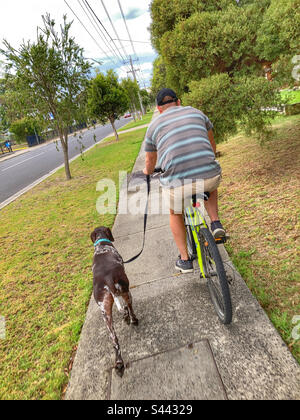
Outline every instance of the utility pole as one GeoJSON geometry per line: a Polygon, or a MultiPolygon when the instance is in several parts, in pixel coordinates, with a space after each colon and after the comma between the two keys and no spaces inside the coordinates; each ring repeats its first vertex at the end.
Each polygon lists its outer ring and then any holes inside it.
{"type": "MultiPolygon", "coordinates": [[[[138,84],[136,76],[136,71],[138,71],[134,69],[132,57],[130,55],[130,61],[131,71],[127,72],[133,74],[134,81],[138,84]]],[[[145,111],[143,105],[141,95],[140,96],[140,91],[138,91],[138,95],[141,109],[142,113],[142,115],[145,115],[145,111]]]]}

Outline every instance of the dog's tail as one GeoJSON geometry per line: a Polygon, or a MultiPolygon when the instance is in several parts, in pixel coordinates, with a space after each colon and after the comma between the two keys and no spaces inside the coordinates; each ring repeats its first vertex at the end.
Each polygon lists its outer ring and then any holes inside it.
{"type": "Polygon", "coordinates": [[[114,293],[108,286],[103,287],[111,294],[113,298],[119,312],[123,312],[124,310],[124,306],[122,305],[121,298],[114,293]]]}

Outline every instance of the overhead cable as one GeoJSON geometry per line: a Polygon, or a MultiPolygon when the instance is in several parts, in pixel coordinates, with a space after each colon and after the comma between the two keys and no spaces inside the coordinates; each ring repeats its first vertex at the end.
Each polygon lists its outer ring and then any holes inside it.
{"type": "Polygon", "coordinates": [[[110,22],[116,36],[116,37],[120,44],[126,57],[128,57],[128,55],[125,49],[123,44],[122,43],[122,39],[121,41],[117,32],[110,16],[105,5],[103,0],[101,0],[102,5],[110,22]]]}
{"type": "MultiPolygon", "coordinates": [[[[107,49],[108,49],[110,54],[119,61],[119,57],[115,54],[114,50],[112,49],[107,41],[103,36],[102,32],[100,31],[102,30],[97,27],[97,22],[93,21],[88,13],[89,12],[90,13],[89,9],[86,11],[85,7],[87,7],[83,2],[83,6],[80,1],[81,0],[77,0],[80,6],[94,28],[102,41],[105,45],[107,49]]],[[[117,62],[114,62],[114,65],[117,65],[117,62]]],[[[92,17],[93,19],[93,14],[92,17]]]]}
{"type": "Polygon", "coordinates": [[[84,28],[86,31],[90,36],[101,51],[104,55],[105,54],[108,59],[111,60],[111,57],[108,56],[98,43],[93,36],[88,30],[81,20],[70,6],[66,0],[64,0],[64,1],[68,7],[74,15],[84,28]]]}
{"type": "Polygon", "coordinates": [[[84,1],[87,5],[97,20],[108,36],[109,38],[113,43],[116,49],[117,52],[118,50],[118,53],[123,61],[124,62],[126,61],[122,55],[119,51],[115,43],[105,27],[101,21],[92,8],[87,0],[84,0],[84,1]]]}

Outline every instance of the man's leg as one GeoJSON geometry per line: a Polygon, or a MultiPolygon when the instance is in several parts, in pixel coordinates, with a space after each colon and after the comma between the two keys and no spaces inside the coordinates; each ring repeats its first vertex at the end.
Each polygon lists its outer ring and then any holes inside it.
{"type": "Polygon", "coordinates": [[[209,216],[211,220],[211,222],[214,222],[219,220],[218,211],[218,191],[216,190],[212,192],[211,191],[209,200],[206,202],[205,203],[205,207],[209,216]]]}
{"type": "Polygon", "coordinates": [[[218,191],[216,190],[212,192],[211,191],[209,201],[205,202],[205,206],[208,214],[211,220],[211,229],[215,238],[221,238],[225,236],[225,231],[219,219],[218,210],[218,191]]]}
{"type": "Polygon", "coordinates": [[[186,261],[189,260],[188,251],[187,252],[186,231],[183,216],[182,214],[175,214],[173,210],[171,208],[170,210],[170,225],[173,236],[176,244],[181,256],[181,259],[186,261]]]}

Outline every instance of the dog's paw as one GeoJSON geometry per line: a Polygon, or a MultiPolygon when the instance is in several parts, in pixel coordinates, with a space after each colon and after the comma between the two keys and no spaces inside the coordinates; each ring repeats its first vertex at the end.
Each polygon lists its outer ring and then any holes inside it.
{"type": "Polygon", "coordinates": [[[123,320],[129,325],[130,325],[130,321],[131,322],[129,313],[128,309],[125,308],[123,316],[123,320]]]}
{"type": "Polygon", "coordinates": [[[122,378],[124,374],[125,371],[125,367],[123,362],[117,362],[115,366],[115,370],[117,375],[122,378]]]}
{"type": "Polygon", "coordinates": [[[130,322],[130,317],[128,316],[124,316],[123,319],[123,321],[127,323],[127,325],[130,325],[131,321],[130,322]]]}
{"type": "Polygon", "coordinates": [[[139,324],[139,320],[136,318],[135,318],[131,320],[131,324],[135,326],[138,326],[139,324]]]}

